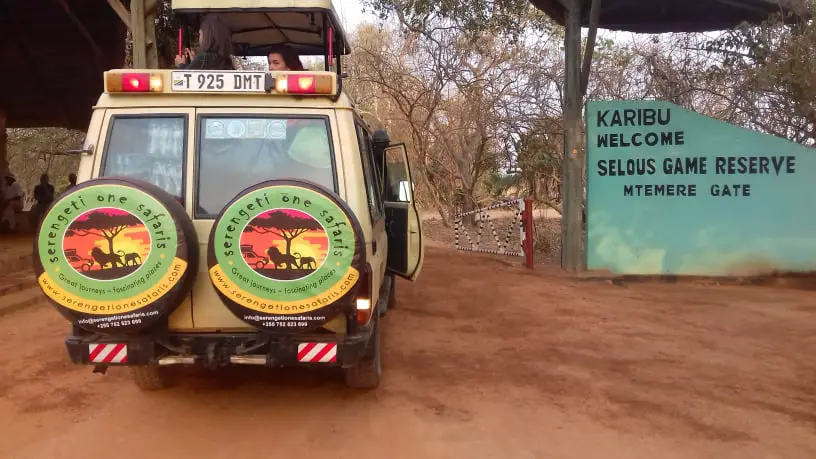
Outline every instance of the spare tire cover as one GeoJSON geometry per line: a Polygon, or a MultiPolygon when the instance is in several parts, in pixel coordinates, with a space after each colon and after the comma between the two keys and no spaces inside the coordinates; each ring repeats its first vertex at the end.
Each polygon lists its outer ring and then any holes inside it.
{"type": "Polygon", "coordinates": [[[339,314],[355,292],[365,258],[360,225],[346,204],[333,193],[318,185],[306,181],[275,180],[261,183],[243,191],[227,205],[215,221],[209,238],[208,261],[210,279],[223,302],[238,318],[260,329],[283,332],[308,330],[318,327],[339,314]]]}
{"type": "Polygon", "coordinates": [[[41,289],[62,314],[78,326],[89,331],[110,334],[131,332],[146,328],[165,317],[181,304],[191,287],[198,268],[198,242],[192,222],[181,204],[163,190],[149,183],[125,177],[107,177],[84,182],[63,193],[47,210],[39,226],[34,243],[34,268],[41,289]]]}

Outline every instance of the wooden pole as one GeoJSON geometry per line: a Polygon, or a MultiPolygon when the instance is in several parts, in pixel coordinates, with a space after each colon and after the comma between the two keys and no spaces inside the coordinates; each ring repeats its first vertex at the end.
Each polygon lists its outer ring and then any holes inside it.
{"type": "Polygon", "coordinates": [[[0,179],[6,175],[9,171],[9,166],[7,152],[7,138],[6,119],[6,115],[4,110],[0,109],[0,179]]]}
{"type": "Polygon", "coordinates": [[[132,0],[130,5],[131,21],[132,48],[133,62],[133,68],[138,69],[142,69],[147,68],[147,55],[145,35],[145,17],[144,0],[132,0]]]}
{"type": "Polygon", "coordinates": [[[157,0],[144,0],[145,2],[144,6],[146,15],[145,24],[146,58],[146,67],[152,69],[157,69],[159,68],[155,21],[157,12],[157,0]]]}
{"type": "Polygon", "coordinates": [[[146,56],[146,67],[152,69],[158,69],[159,67],[156,36],[155,17],[155,13],[149,13],[146,18],[145,23],[146,56]]]}
{"type": "Polygon", "coordinates": [[[592,59],[593,58],[597,35],[597,30],[599,25],[601,9],[601,0],[592,0],[590,10],[590,15],[587,40],[583,58],[583,62],[581,74],[581,91],[582,99],[586,95],[590,76],[592,59]]]}
{"type": "Polygon", "coordinates": [[[582,270],[584,265],[582,256],[583,226],[583,156],[579,150],[582,97],[581,90],[581,11],[580,0],[571,0],[566,8],[565,35],[565,62],[566,70],[564,120],[565,135],[564,144],[564,156],[562,168],[562,198],[563,202],[562,227],[562,267],[565,271],[574,273],[582,270]]]}

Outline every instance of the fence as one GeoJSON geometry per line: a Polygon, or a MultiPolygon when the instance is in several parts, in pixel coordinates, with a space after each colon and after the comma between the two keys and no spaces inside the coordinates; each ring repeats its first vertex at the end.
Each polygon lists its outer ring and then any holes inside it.
{"type": "Polygon", "coordinates": [[[533,202],[532,198],[525,198],[499,202],[489,206],[458,214],[454,216],[454,245],[457,250],[511,256],[525,257],[525,265],[532,270],[534,264],[533,255],[534,240],[533,235],[534,228],[533,219],[533,202]],[[511,222],[503,238],[500,237],[488,211],[508,207],[515,208],[511,222]],[[477,233],[474,241],[462,219],[475,214],[477,222],[477,233]],[[496,248],[486,248],[482,246],[481,240],[485,227],[489,229],[496,248]],[[510,243],[512,236],[516,230],[519,235],[519,243],[511,248],[510,243]],[[460,235],[465,237],[467,245],[460,244],[460,235]]]}

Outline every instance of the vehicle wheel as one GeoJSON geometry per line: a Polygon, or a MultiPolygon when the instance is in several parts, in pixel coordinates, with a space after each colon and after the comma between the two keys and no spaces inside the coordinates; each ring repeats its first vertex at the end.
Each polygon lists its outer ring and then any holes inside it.
{"type": "Polygon", "coordinates": [[[382,373],[381,354],[381,326],[378,314],[375,314],[374,319],[376,321],[371,339],[368,348],[362,358],[355,364],[351,367],[345,369],[345,382],[348,387],[358,389],[373,389],[379,386],[382,373]]]}
{"type": "Polygon", "coordinates": [[[92,264],[88,263],[84,263],[81,267],[82,272],[89,272],[92,266],[92,264]]]}
{"type": "Polygon", "coordinates": [[[266,263],[262,261],[259,261],[255,263],[256,269],[262,269],[265,267],[266,263]]]}
{"type": "Polygon", "coordinates": [[[395,309],[397,304],[396,299],[396,278],[393,276],[391,276],[391,284],[388,301],[387,306],[387,310],[395,309]]]}
{"type": "Polygon", "coordinates": [[[144,391],[154,391],[164,389],[170,386],[170,380],[167,368],[160,367],[159,365],[148,365],[146,366],[136,366],[130,367],[133,379],[138,388],[144,391]]]}

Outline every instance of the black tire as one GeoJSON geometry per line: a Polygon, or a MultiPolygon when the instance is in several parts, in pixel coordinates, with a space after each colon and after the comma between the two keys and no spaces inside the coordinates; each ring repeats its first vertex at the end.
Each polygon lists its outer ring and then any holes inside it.
{"type": "Polygon", "coordinates": [[[171,384],[171,380],[168,368],[157,365],[148,365],[144,366],[134,366],[130,367],[133,380],[137,387],[143,391],[155,391],[168,388],[171,384]]]}
{"type": "Polygon", "coordinates": [[[381,323],[379,318],[379,314],[375,314],[373,320],[375,320],[374,330],[367,349],[363,357],[351,367],[344,369],[345,382],[348,387],[356,389],[363,389],[368,390],[378,388],[382,374],[381,341],[381,323]]]}
{"type": "Polygon", "coordinates": [[[360,285],[358,281],[366,267],[362,228],[347,203],[332,191],[314,183],[297,180],[271,180],[246,188],[227,204],[215,220],[209,236],[207,266],[211,283],[226,307],[241,320],[254,327],[274,333],[288,333],[315,330],[344,312],[360,285]],[[266,253],[264,265],[249,262],[238,249],[251,245],[255,254],[266,253]],[[298,251],[291,252],[291,244],[308,244],[307,261],[315,264],[314,269],[302,269],[299,264],[304,259],[298,251]],[[278,227],[289,230],[288,236],[279,234],[278,227]],[[245,220],[243,228],[233,222],[237,219],[245,220]],[[298,243],[297,236],[309,233],[309,240],[301,238],[298,243]],[[280,237],[289,242],[282,247],[280,237]]]}
{"type": "Polygon", "coordinates": [[[34,271],[43,292],[60,313],[74,324],[88,331],[110,335],[136,332],[150,327],[170,315],[187,297],[198,273],[199,245],[195,229],[183,206],[171,195],[155,185],[127,177],[104,177],[83,182],[62,194],[43,214],[34,242],[34,271]],[[66,250],[78,251],[83,263],[79,266],[72,266],[65,255],[66,250]],[[139,234],[134,240],[129,234],[139,234]]]}

